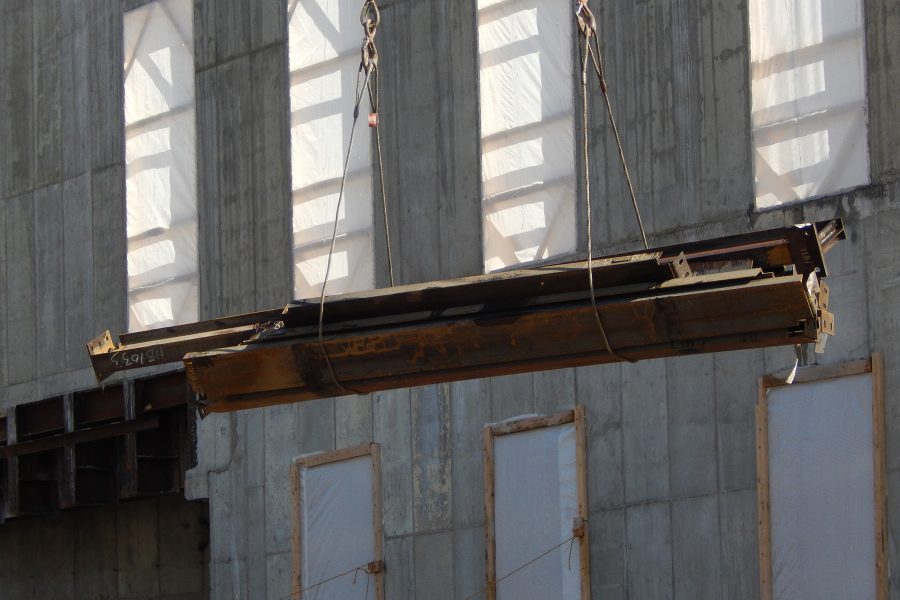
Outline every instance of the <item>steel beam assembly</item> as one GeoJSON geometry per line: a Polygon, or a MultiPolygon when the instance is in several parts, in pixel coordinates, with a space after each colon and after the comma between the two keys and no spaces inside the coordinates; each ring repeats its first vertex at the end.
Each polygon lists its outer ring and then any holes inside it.
{"type": "Polygon", "coordinates": [[[328,297],[326,301],[323,336],[318,336],[318,299],[296,302],[282,309],[121,336],[117,345],[108,332],[87,345],[99,381],[118,371],[183,360],[190,381],[206,410],[214,412],[481,377],[613,362],[816,342],[833,331],[833,318],[827,310],[825,253],[845,235],[840,219],[594,259],[595,311],[588,285],[588,265],[585,261],[328,297]]]}

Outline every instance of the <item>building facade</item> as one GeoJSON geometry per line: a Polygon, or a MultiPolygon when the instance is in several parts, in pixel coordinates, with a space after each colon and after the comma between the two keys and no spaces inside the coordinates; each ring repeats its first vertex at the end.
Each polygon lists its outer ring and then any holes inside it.
{"type": "MultiPolygon", "coordinates": [[[[352,105],[358,47],[357,3],[271,0],[38,0],[1,0],[0,22],[0,412],[97,387],[84,344],[105,329],[117,333],[179,322],[178,306],[188,306],[187,321],[275,308],[321,287],[344,151],[352,105]],[[172,12],[159,46],[143,47],[141,22],[129,29],[129,18],[160,5],[172,12]],[[151,94],[131,73],[168,84],[160,107],[128,104],[151,94]],[[137,71],[145,47],[147,64],[186,48],[173,71],[137,71]],[[142,127],[165,121],[172,137],[144,139],[142,127]],[[171,209],[183,195],[195,204],[177,215],[171,209]],[[155,288],[179,300],[161,309],[155,288]]],[[[520,416],[584,408],[591,598],[755,598],[761,596],[756,411],[759,378],[795,366],[794,348],[777,348],[540,372],[322,400],[209,416],[196,422],[196,458],[183,479],[183,494],[5,522],[0,529],[0,596],[15,598],[287,598],[292,593],[292,465],[295,457],[373,443],[379,444],[385,598],[470,598],[486,586],[483,426],[520,416]]],[[[900,597],[900,491],[900,401],[894,393],[900,377],[900,173],[900,8],[890,0],[796,0],[789,19],[761,0],[594,3],[610,91],[651,247],[841,217],[849,237],[828,254],[831,303],[838,329],[823,355],[803,353],[808,364],[836,365],[880,353],[884,359],[889,596],[900,597]]],[[[474,275],[522,264],[584,257],[587,248],[579,34],[569,2],[381,0],[378,31],[378,121],[395,283],[406,284],[474,275]]],[[[348,185],[366,186],[347,193],[330,292],[390,284],[374,134],[362,124],[348,185]]],[[[593,79],[588,96],[594,255],[642,248],[599,88],[593,79]]]]}

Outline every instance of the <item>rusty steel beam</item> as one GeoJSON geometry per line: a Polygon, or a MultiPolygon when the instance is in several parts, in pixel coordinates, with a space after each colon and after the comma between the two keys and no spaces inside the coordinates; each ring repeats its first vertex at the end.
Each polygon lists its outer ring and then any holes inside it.
{"type": "Polygon", "coordinates": [[[316,334],[307,332],[294,336],[289,329],[282,337],[208,352],[192,353],[185,357],[186,372],[196,392],[203,396],[206,411],[216,412],[464,379],[630,360],[813,342],[817,339],[816,308],[801,275],[770,277],[755,278],[700,276],[675,280],[648,293],[609,297],[599,303],[599,312],[613,352],[606,348],[588,296],[519,309],[439,319],[428,318],[416,323],[327,334],[322,341],[335,372],[328,367],[316,334]]]}
{"type": "Polygon", "coordinates": [[[840,219],[599,258],[592,263],[596,298],[611,348],[607,348],[591,307],[586,262],[521,269],[515,271],[328,297],[326,301],[322,352],[318,332],[318,300],[297,301],[281,309],[121,336],[117,345],[108,332],[87,346],[98,380],[118,371],[183,360],[194,390],[205,397],[206,410],[215,411],[477,377],[588,364],[817,341],[823,314],[814,288],[827,273],[823,254],[845,235],[840,219]]]}

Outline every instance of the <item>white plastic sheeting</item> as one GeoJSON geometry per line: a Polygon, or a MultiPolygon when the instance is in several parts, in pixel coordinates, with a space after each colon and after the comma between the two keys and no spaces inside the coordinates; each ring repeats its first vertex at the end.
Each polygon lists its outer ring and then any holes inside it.
{"type": "Polygon", "coordinates": [[[574,15],[571,2],[552,0],[478,0],[478,13],[483,201],[484,270],[488,272],[509,266],[571,253],[576,250],[576,197],[574,143],[572,39],[574,15]]]}
{"type": "Polygon", "coordinates": [[[124,104],[126,136],[127,273],[128,283],[129,331],[136,331],[196,321],[198,317],[198,267],[196,186],[192,2],[188,0],[158,0],[124,15],[124,104]]]}
{"type": "MultiPolygon", "coordinates": [[[[574,423],[494,437],[494,466],[496,575],[498,580],[572,536],[574,520],[578,517],[578,476],[576,458],[576,429],[574,423]]],[[[581,599],[580,539],[576,538],[572,544],[565,544],[529,566],[497,584],[497,597],[501,600],[581,599]]]]}
{"type": "MultiPolygon", "coordinates": [[[[334,0],[290,0],[288,4],[289,18],[289,47],[294,256],[294,288],[297,299],[319,296],[324,279],[345,156],[350,136],[362,37],[359,15],[361,4],[334,0]]],[[[373,239],[373,186],[371,162],[371,134],[367,126],[366,111],[369,100],[365,97],[355,135],[338,226],[338,235],[327,288],[329,294],[370,289],[374,287],[373,239]]]]}
{"type": "Polygon", "coordinates": [[[873,383],[871,374],[774,388],[768,392],[769,462],[773,592],[776,600],[836,598],[876,598],[875,539],[875,483],[873,448],[873,383]]]}
{"type": "MultiPolygon", "coordinates": [[[[307,588],[345,572],[376,560],[373,496],[373,476],[372,457],[367,456],[301,469],[301,529],[302,587],[307,588]]],[[[368,582],[368,592],[366,596],[367,577],[365,573],[356,572],[335,579],[303,593],[303,600],[343,600],[349,598],[376,599],[376,586],[374,580],[368,582]]]]}
{"type": "Polygon", "coordinates": [[[862,0],[752,0],[750,4],[752,116],[757,207],[763,208],[844,190],[870,182],[867,133],[865,66],[865,42],[862,0]]]}

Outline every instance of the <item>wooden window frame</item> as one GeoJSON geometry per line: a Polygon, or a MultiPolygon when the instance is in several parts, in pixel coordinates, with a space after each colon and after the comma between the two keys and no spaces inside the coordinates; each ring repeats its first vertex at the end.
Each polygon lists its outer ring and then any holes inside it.
{"type": "Polygon", "coordinates": [[[889,587],[887,558],[886,481],[884,381],[883,355],[874,352],[870,358],[829,366],[818,366],[798,369],[791,383],[770,374],[759,379],[756,419],[758,519],[759,528],[760,599],[773,600],[773,594],[769,468],[768,415],[768,390],[789,385],[819,382],[858,375],[871,374],[873,389],[873,449],[875,489],[875,540],[876,600],[887,600],[889,587]]]}
{"type": "Polygon", "coordinates": [[[303,597],[302,546],[303,514],[302,497],[302,470],[369,456],[371,460],[372,472],[373,516],[375,556],[373,562],[368,565],[367,572],[374,575],[376,600],[384,600],[384,551],[381,466],[381,458],[380,443],[366,443],[355,446],[327,452],[308,455],[296,458],[291,465],[292,535],[292,598],[299,600],[303,597]]]}
{"type": "Polygon", "coordinates": [[[497,588],[496,562],[494,464],[494,441],[496,437],[574,423],[576,440],[576,459],[578,514],[579,523],[573,529],[573,534],[580,539],[580,560],[581,600],[590,600],[590,571],[589,558],[590,550],[588,526],[587,471],[585,433],[585,408],[579,404],[574,409],[547,416],[529,417],[513,421],[485,425],[483,432],[485,525],[486,553],[486,600],[496,600],[497,588]]]}

